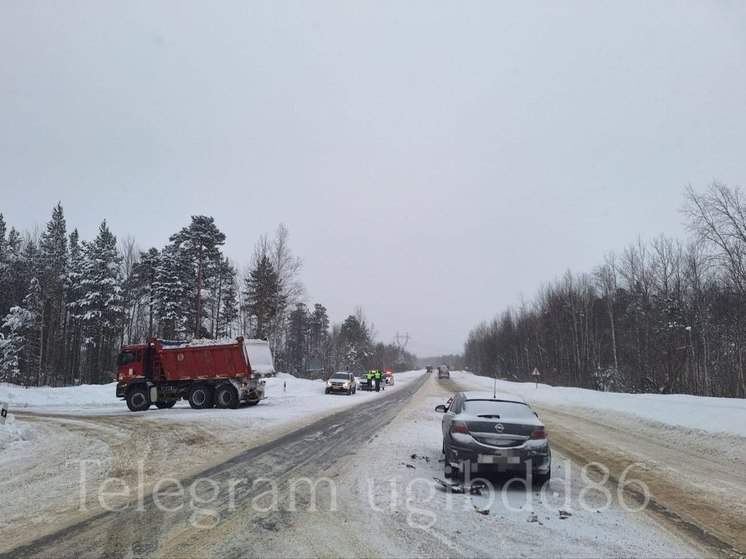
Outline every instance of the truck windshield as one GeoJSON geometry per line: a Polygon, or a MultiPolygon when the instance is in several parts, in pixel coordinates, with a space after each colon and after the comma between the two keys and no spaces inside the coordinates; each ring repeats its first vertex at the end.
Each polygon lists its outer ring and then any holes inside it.
{"type": "Polygon", "coordinates": [[[118,365],[123,365],[127,363],[134,362],[135,360],[135,351],[124,351],[119,354],[118,361],[118,365]]]}

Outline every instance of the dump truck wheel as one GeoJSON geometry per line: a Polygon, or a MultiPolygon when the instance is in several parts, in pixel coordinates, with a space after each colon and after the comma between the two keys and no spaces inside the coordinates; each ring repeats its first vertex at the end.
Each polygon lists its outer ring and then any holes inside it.
{"type": "Polygon", "coordinates": [[[188,397],[189,404],[194,409],[205,409],[213,407],[214,404],[212,391],[207,385],[198,385],[191,388],[188,397]]]}
{"type": "Polygon", "coordinates": [[[225,383],[216,390],[215,399],[215,403],[216,407],[225,409],[226,408],[238,408],[239,400],[238,394],[234,386],[225,383]]]}
{"type": "Polygon", "coordinates": [[[145,387],[137,387],[132,389],[127,393],[126,400],[127,405],[130,411],[145,411],[150,407],[151,403],[148,391],[145,387]]]}

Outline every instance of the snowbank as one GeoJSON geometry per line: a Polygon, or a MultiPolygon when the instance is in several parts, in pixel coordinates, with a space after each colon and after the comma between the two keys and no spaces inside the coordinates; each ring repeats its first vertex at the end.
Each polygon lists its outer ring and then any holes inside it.
{"type": "Polygon", "coordinates": [[[116,382],[103,385],[84,385],[73,387],[54,388],[50,387],[26,388],[17,385],[2,383],[0,387],[0,402],[8,402],[12,408],[55,406],[95,406],[116,404],[119,400],[115,396],[116,382]]]}
{"type": "MultiPolygon", "coordinates": [[[[564,387],[553,387],[539,383],[537,390],[535,383],[519,383],[497,380],[497,389],[518,394],[530,402],[623,413],[672,426],[715,433],[723,433],[746,437],[746,399],[704,397],[687,395],[632,394],[594,391],[585,389],[564,387]]],[[[451,372],[452,379],[472,384],[489,391],[493,389],[494,379],[475,375],[466,371],[451,372]]]]}

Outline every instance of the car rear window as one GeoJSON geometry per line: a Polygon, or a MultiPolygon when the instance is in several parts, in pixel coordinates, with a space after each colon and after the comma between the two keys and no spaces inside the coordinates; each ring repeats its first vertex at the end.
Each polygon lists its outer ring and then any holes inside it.
{"type": "Polygon", "coordinates": [[[526,405],[521,403],[486,400],[468,400],[463,403],[462,413],[467,413],[471,415],[496,415],[502,418],[527,418],[534,417],[533,411],[526,405]]]}

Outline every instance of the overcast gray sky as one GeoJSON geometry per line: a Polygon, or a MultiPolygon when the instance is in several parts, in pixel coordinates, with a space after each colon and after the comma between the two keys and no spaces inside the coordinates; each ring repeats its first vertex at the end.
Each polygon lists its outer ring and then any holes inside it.
{"type": "Polygon", "coordinates": [[[0,210],[8,224],[23,230],[46,223],[57,200],[63,204],[69,228],[78,227],[84,239],[92,239],[104,218],[117,236],[132,235],[143,249],[161,246],[195,214],[211,215],[228,238],[224,252],[241,265],[248,263],[256,237],[285,223],[293,251],[305,261],[302,275],[310,301],[327,305],[332,321],[341,321],[360,304],[383,342],[390,342],[397,331],[412,336],[408,348],[421,356],[462,351],[468,330],[569,269],[589,272],[609,252],[663,234],[684,238],[680,209],[685,184],[703,188],[715,179],[742,186],[746,175],[746,2],[636,2],[314,1],[22,1],[0,0],[0,210]]]}

